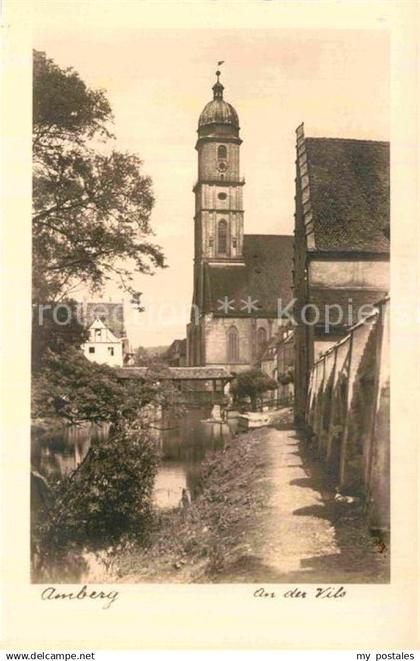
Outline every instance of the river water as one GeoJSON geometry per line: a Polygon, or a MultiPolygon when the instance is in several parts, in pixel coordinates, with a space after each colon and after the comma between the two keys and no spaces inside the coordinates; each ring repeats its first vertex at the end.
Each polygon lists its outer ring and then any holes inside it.
{"type": "MultiPolygon", "coordinates": [[[[178,506],[184,489],[188,489],[192,499],[196,498],[200,488],[200,464],[208,452],[220,450],[235,431],[234,423],[205,422],[210,418],[211,406],[203,406],[195,408],[191,407],[181,413],[175,409],[165,410],[160,421],[153,423],[152,432],[160,449],[161,461],[155,482],[154,493],[155,506],[164,509],[178,506]]],[[[55,480],[75,470],[88,451],[91,443],[100,441],[107,433],[107,428],[92,425],[83,429],[73,428],[60,432],[39,436],[35,435],[32,441],[32,467],[48,480],[55,480]]]]}

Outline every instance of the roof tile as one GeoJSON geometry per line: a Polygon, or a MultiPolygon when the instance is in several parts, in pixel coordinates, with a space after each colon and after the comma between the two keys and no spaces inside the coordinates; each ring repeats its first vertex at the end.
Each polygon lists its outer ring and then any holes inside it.
{"type": "Polygon", "coordinates": [[[245,265],[218,266],[207,264],[206,273],[206,295],[205,312],[212,312],[221,316],[272,317],[277,316],[277,302],[280,298],[284,308],[292,298],[293,236],[263,235],[244,235],[244,242],[243,253],[245,265]],[[223,310],[222,304],[225,299],[232,302],[231,307],[228,311],[223,310]],[[250,310],[245,304],[250,301],[250,310]]]}
{"type": "Polygon", "coordinates": [[[390,220],[389,198],[390,194],[389,167],[389,143],[384,142],[348,139],[306,138],[305,144],[309,168],[310,186],[310,201],[313,214],[315,242],[315,249],[323,251],[358,251],[384,253],[389,252],[390,242],[386,235],[390,220]]]}

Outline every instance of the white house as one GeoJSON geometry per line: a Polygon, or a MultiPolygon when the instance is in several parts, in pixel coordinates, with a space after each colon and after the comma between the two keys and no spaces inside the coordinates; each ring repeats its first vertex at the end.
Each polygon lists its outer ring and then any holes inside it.
{"type": "Polygon", "coordinates": [[[102,320],[97,317],[88,328],[89,334],[89,340],[83,346],[84,353],[87,358],[93,362],[101,363],[105,363],[111,366],[119,367],[123,366],[124,350],[124,339],[116,337],[112,331],[108,328],[102,320]]]}

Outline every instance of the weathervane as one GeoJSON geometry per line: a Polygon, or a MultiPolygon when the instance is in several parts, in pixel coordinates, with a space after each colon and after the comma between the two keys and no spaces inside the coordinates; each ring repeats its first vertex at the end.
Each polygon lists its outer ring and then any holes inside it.
{"type": "MultiPolygon", "coordinates": [[[[220,70],[217,70],[216,73],[217,78],[217,82],[219,82],[219,78],[221,74],[220,70]]],[[[218,61],[217,63],[217,67],[219,67],[223,65],[225,61],[218,61]]]]}

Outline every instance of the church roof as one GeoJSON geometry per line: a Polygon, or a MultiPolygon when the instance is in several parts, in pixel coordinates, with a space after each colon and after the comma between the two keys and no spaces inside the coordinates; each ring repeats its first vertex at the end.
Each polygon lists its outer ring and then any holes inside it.
{"type": "Polygon", "coordinates": [[[313,249],[317,251],[339,251],[388,253],[390,244],[387,234],[390,220],[389,195],[390,184],[389,177],[389,143],[376,141],[348,139],[312,138],[304,138],[309,173],[309,199],[306,203],[306,209],[309,204],[313,223],[315,245],[313,249]]]}
{"type": "Polygon", "coordinates": [[[214,99],[207,103],[200,115],[198,124],[199,128],[213,124],[227,124],[239,129],[239,120],[237,112],[231,104],[221,99],[214,99]]]}
{"type": "Polygon", "coordinates": [[[224,87],[219,79],[220,75],[220,71],[216,71],[217,81],[213,87],[213,100],[207,103],[200,115],[198,126],[199,132],[202,128],[216,124],[228,125],[233,127],[237,130],[239,130],[239,120],[237,112],[232,105],[223,99],[223,95],[224,87]]]}
{"type": "Polygon", "coordinates": [[[282,306],[286,307],[292,298],[293,240],[293,236],[265,235],[244,235],[243,256],[246,265],[233,265],[219,266],[208,263],[206,267],[204,313],[211,312],[218,316],[239,317],[277,317],[278,299],[282,300],[282,306]]]}

